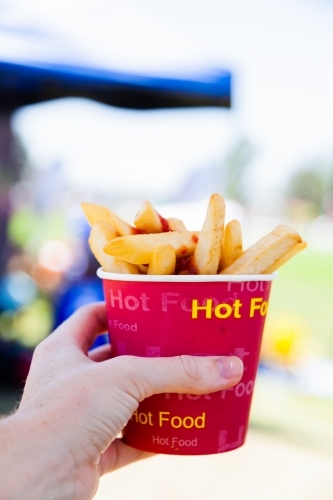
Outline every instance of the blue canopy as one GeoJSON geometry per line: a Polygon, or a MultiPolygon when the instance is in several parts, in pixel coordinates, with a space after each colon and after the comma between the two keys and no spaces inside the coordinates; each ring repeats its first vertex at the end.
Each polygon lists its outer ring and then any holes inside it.
{"type": "Polygon", "coordinates": [[[0,108],[12,110],[20,106],[62,97],[75,96],[85,97],[106,103],[125,107],[142,108],[194,106],[219,106],[230,107],[231,97],[231,73],[211,61],[195,43],[172,31],[154,19],[149,18],[135,7],[124,0],[103,2],[98,0],[92,3],[94,10],[89,6],[84,9],[76,0],[52,3],[35,0],[11,0],[3,9],[0,24],[0,108]],[[72,9],[79,8],[79,15],[69,23],[72,9]]]}

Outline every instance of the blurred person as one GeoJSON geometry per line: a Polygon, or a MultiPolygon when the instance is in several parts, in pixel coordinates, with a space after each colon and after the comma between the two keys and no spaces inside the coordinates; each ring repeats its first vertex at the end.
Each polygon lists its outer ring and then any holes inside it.
{"type": "Polygon", "coordinates": [[[153,454],[130,448],[117,437],[143,399],[154,394],[169,392],[179,393],[202,394],[226,389],[238,383],[243,373],[243,364],[237,357],[204,357],[182,356],[167,358],[146,358],[123,356],[111,359],[110,345],[104,345],[95,350],[89,351],[97,335],[107,330],[105,303],[95,303],[80,308],[51,335],[37,346],[19,407],[15,413],[0,421],[0,468],[1,500],[68,500],[91,500],[96,492],[100,476],[135,461],[148,457],[153,454]]]}

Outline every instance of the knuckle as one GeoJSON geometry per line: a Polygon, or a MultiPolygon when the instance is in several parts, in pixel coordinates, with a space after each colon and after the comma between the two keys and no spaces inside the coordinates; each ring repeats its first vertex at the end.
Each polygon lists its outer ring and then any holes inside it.
{"type": "Polygon", "coordinates": [[[120,382],[124,390],[136,400],[141,401],[153,393],[152,385],[149,379],[142,370],[142,366],[140,362],[140,358],[133,356],[124,355],[116,358],[117,362],[117,369],[121,375],[120,382]]]}
{"type": "Polygon", "coordinates": [[[51,357],[56,351],[59,354],[63,346],[61,342],[51,333],[48,337],[43,340],[36,346],[34,350],[33,355],[34,360],[47,359],[51,357]]]}
{"type": "Polygon", "coordinates": [[[194,381],[198,381],[200,378],[200,372],[198,364],[198,362],[193,356],[187,355],[181,355],[179,358],[183,369],[187,377],[193,380],[194,381]]]}
{"type": "Polygon", "coordinates": [[[123,374],[131,377],[134,376],[137,371],[137,359],[133,356],[126,355],[122,355],[115,358],[114,359],[114,363],[117,363],[119,369],[123,374]]]}
{"type": "Polygon", "coordinates": [[[36,347],[34,351],[34,357],[37,357],[44,356],[49,353],[52,349],[52,346],[51,337],[47,337],[47,338],[40,342],[36,347]]]}

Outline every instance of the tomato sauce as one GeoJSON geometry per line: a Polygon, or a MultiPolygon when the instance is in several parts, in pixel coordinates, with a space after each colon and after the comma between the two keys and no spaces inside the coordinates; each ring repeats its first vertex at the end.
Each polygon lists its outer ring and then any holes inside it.
{"type": "Polygon", "coordinates": [[[158,214],[162,227],[162,232],[168,232],[170,231],[170,227],[168,221],[159,214],[158,214]]]}
{"type": "Polygon", "coordinates": [[[198,270],[193,260],[192,256],[188,257],[184,257],[177,259],[176,264],[175,274],[177,275],[179,274],[186,275],[196,275],[198,274],[198,270]]]}

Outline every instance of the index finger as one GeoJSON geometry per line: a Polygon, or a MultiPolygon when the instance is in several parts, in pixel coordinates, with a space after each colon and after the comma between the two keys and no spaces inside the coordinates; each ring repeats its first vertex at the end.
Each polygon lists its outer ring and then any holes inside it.
{"type": "Polygon", "coordinates": [[[65,322],[61,324],[53,334],[59,337],[62,336],[79,347],[86,355],[97,335],[106,331],[107,331],[106,304],[103,301],[86,305],[80,308],[71,315],[65,322]]]}

